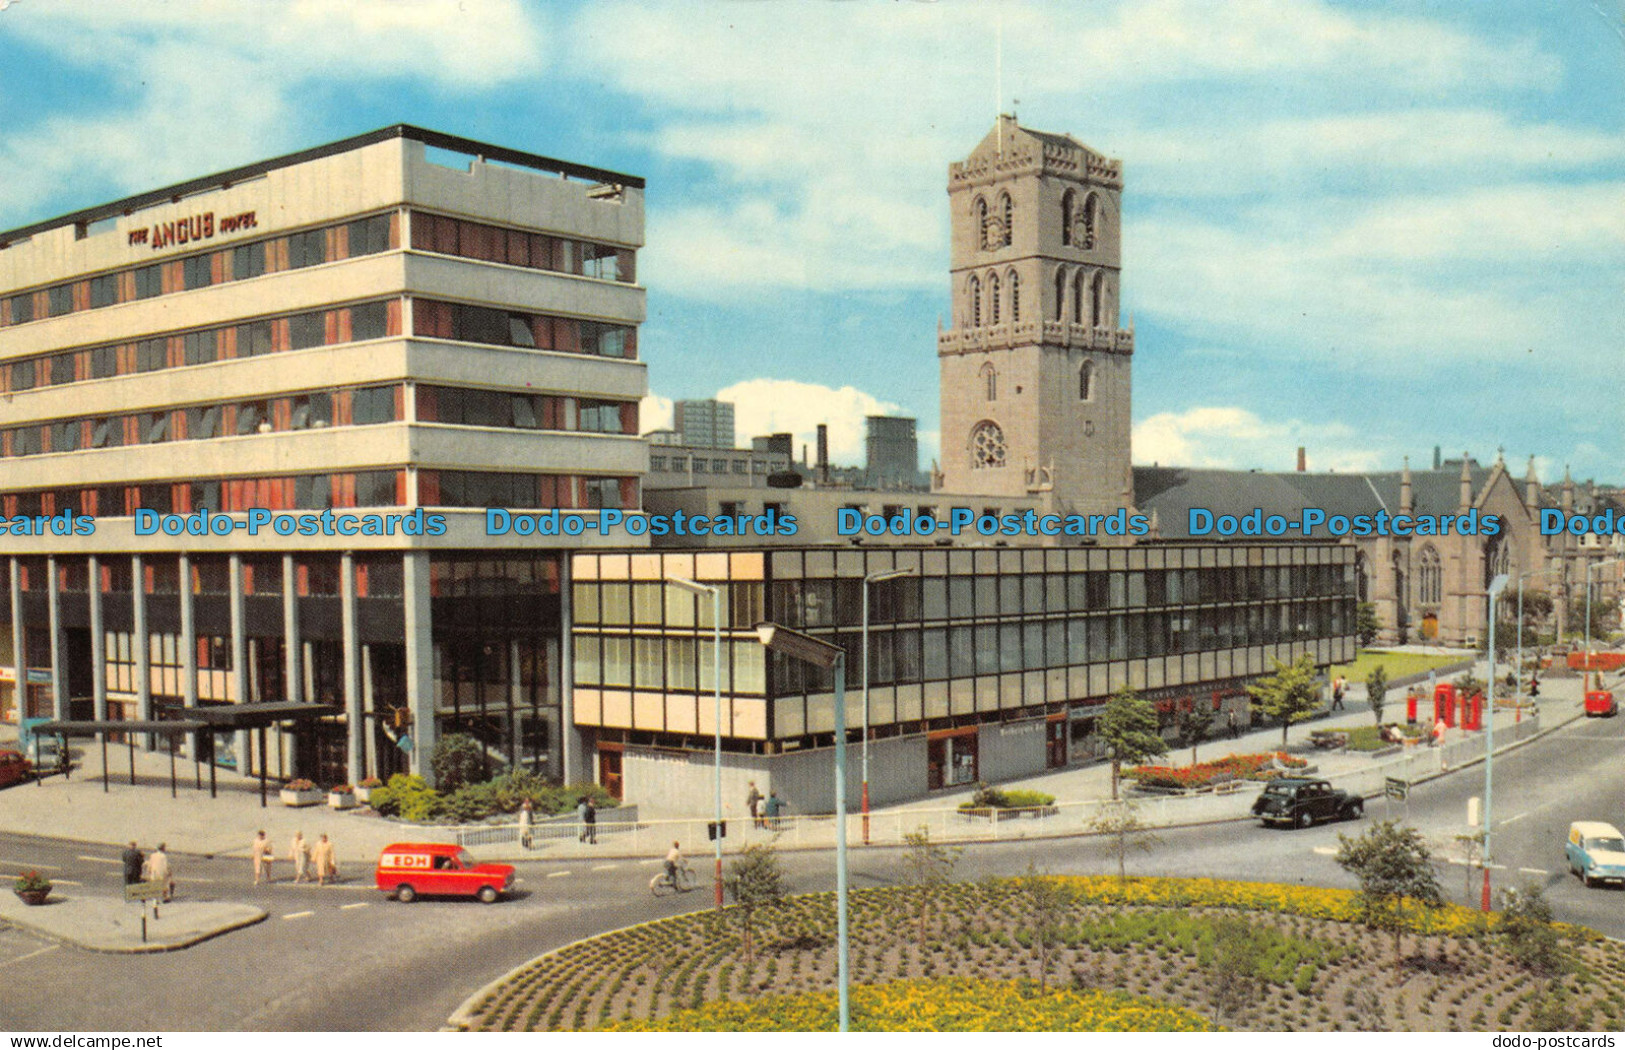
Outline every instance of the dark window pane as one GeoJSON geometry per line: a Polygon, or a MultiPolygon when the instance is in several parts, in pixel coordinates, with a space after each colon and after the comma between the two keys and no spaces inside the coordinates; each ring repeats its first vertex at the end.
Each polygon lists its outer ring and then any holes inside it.
{"type": "Polygon", "coordinates": [[[218,357],[218,333],[214,330],[188,333],[183,338],[186,365],[194,365],[214,362],[218,357]]]}
{"type": "Polygon", "coordinates": [[[167,367],[167,339],[152,339],[139,342],[136,347],[136,372],[156,371],[167,367]]]}
{"type": "Polygon", "coordinates": [[[295,269],[316,265],[325,262],[325,232],[321,230],[313,230],[288,236],[289,269],[295,269]]]}
{"type": "Polygon", "coordinates": [[[211,284],[211,261],[208,255],[189,257],[183,260],[183,270],[184,288],[188,290],[205,287],[211,284]]]}
{"type": "Polygon", "coordinates": [[[386,215],[379,215],[349,223],[348,233],[349,257],[355,257],[377,253],[388,249],[390,217],[386,215]]]}
{"type": "Polygon", "coordinates": [[[266,268],[265,242],[256,243],[239,246],[234,249],[232,258],[234,279],[241,280],[263,275],[266,268]]]}
{"type": "Polygon", "coordinates": [[[352,340],[359,341],[385,337],[387,330],[387,310],[385,302],[378,302],[359,305],[351,308],[351,318],[352,340]]]}
{"type": "Polygon", "coordinates": [[[390,422],[395,421],[395,387],[375,387],[356,390],[352,394],[352,424],[357,425],[365,425],[390,422]]]}
{"type": "Polygon", "coordinates": [[[117,276],[110,274],[90,279],[90,304],[92,308],[99,308],[115,304],[117,297],[117,276]]]}
{"type": "Polygon", "coordinates": [[[36,364],[34,360],[17,361],[11,368],[11,388],[16,391],[21,391],[31,389],[35,386],[36,378],[36,364]]]}
{"type": "Polygon", "coordinates": [[[105,378],[115,376],[117,372],[117,352],[115,347],[98,347],[91,351],[91,378],[105,378]]]}
{"type": "Polygon", "coordinates": [[[49,316],[54,317],[64,315],[72,311],[72,286],[68,284],[63,284],[48,289],[48,298],[49,316]]]}
{"type": "Polygon", "coordinates": [[[71,451],[79,449],[81,430],[80,424],[76,421],[55,423],[51,427],[51,446],[53,452],[71,451]]]}
{"type": "Polygon", "coordinates": [[[258,321],[237,326],[237,356],[241,358],[267,354],[271,352],[272,338],[271,325],[269,321],[258,321]]]}
{"type": "Polygon", "coordinates": [[[61,354],[50,358],[51,384],[58,385],[75,382],[75,363],[73,354],[61,354]]]}
{"type": "Polygon", "coordinates": [[[134,286],[135,298],[139,300],[154,297],[161,293],[162,283],[160,265],[155,264],[134,270],[134,286]]]}
{"type": "Polygon", "coordinates": [[[325,341],[325,316],[323,312],[318,311],[297,315],[289,318],[290,347],[295,350],[323,345],[325,341]]]}
{"type": "Polygon", "coordinates": [[[26,323],[33,320],[33,298],[31,293],[14,296],[10,301],[12,324],[18,324],[26,323]]]}

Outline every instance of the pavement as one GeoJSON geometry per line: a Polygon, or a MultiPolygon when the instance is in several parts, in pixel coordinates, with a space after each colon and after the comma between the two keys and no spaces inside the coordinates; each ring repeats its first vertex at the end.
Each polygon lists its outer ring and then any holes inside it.
{"type": "MultiPolygon", "coordinates": [[[[184,873],[189,858],[241,858],[244,883],[250,881],[248,846],[257,829],[265,829],[280,855],[296,830],[312,841],[325,832],[335,844],[341,870],[369,873],[380,849],[397,840],[456,839],[451,829],[423,829],[386,820],[368,811],[284,807],[274,793],[262,809],[257,782],[222,772],[216,799],[196,787],[190,764],[181,763],[179,787],[172,798],[168,755],[135,751],[135,784],[129,784],[130,758],[123,747],[114,747],[108,779],[102,781],[99,748],[77,745],[72,778],[53,777],[0,791],[0,831],[88,843],[123,844],[134,839],[145,850],[165,842],[177,872],[184,873]]],[[[0,920],[96,951],[170,951],[264,919],[264,910],[231,902],[182,900],[162,907],[160,919],[148,923],[148,942],[140,940],[140,909],[122,899],[62,886],[46,907],[27,907],[10,894],[0,894],[0,920]]],[[[956,830],[973,838],[1047,837],[1085,832],[1088,813],[1110,795],[1109,764],[1098,762],[1040,774],[999,785],[1047,792],[1058,798],[1058,820],[981,822],[982,832],[964,832],[968,821],[955,810],[973,789],[933,794],[929,799],[876,808],[871,815],[878,843],[900,843],[903,832],[939,819],[945,832],[932,838],[953,838],[956,830]]],[[[530,850],[500,829],[483,829],[462,839],[480,858],[537,861],[649,856],[657,843],[676,837],[705,849],[704,816],[685,822],[642,821],[615,831],[613,810],[601,814],[599,845],[581,844],[572,826],[538,827],[530,850]]],[[[1315,750],[1308,742],[1310,729],[1371,724],[1364,683],[1351,683],[1345,709],[1291,728],[1288,751],[1311,759],[1316,774],[1370,795],[1393,756],[1315,750]]],[[[1152,823],[1175,825],[1239,819],[1248,797],[1143,801],[1152,823]]],[[[730,826],[729,850],[760,837],[788,848],[827,848],[835,839],[831,817],[804,817],[790,823],[793,836],[752,829],[746,817],[730,826]]],[[[1542,679],[1540,733],[1546,733],[1583,715],[1579,678],[1542,679]]],[[[1281,728],[1269,725],[1205,743],[1198,750],[1203,758],[1280,749],[1281,728]]],[[[1423,778],[1443,773],[1445,752],[1415,748],[1423,778]]],[[[1480,736],[1452,729],[1449,754],[1473,756],[1480,736]]],[[[1404,717],[1404,687],[1394,688],[1386,697],[1385,720],[1404,717]]],[[[1514,729],[1515,713],[1499,711],[1497,733],[1514,729]]],[[[15,727],[0,726],[0,745],[15,734],[15,727]]],[[[1181,748],[1169,754],[1171,764],[1189,757],[1181,748]]]]}

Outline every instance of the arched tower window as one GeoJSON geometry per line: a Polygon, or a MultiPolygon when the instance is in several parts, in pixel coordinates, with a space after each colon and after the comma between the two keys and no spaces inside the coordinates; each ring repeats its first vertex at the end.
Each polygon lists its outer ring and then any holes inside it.
{"type": "Polygon", "coordinates": [[[970,325],[979,328],[982,324],[982,294],[981,283],[978,277],[972,275],[969,279],[967,289],[970,325]]]}
{"type": "Polygon", "coordinates": [[[1006,462],[1006,449],[1004,436],[1000,427],[990,420],[983,420],[973,427],[970,437],[971,465],[973,469],[994,469],[1004,467],[1006,462]]]}
{"type": "Polygon", "coordinates": [[[1423,548],[1418,559],[1417,580],[1418,599],[1422,605],[1436,605],[1442,601],[1442,568],[1439,554],[1433,546],[1429,545],[1423,548]]]}
{"type": "Polygon", "coordinates": [[[1510,545],[1505,542],[1503,537],[1498,537],[1489,542],[1485,548],[1484,587],[1487,588],[1496,575],[1510,574],[1512,570],[1510,545]]]}
{"type": "Polygon", "coordinates": [[[1013,270],[1008,272],[1008,279],[1010,302],[1010,322],[1015,323],[1020,322],[1020,293],[1019,276],[1017,272],[1013,270]]]}
{"type": "Polygon", "coordinates": [[[1073,226],[1075,221],[1076,205],[1076,194],[1074,190],[1068,188],[1063,195],[1061,205],[1062,217],[1061,232],[1062,246],[1071,246],[1073,242],[1073,226]]]}
{"type": "Polygon", "coordinates": [[[1002,237],[1002,246],[1009,247],[1013,242],[1013,203],[1011,198],[1007,193],[1000,196],[1000,210],[1003,224],[1002,237]]]}
{"type": "Polygon", "coordinates": [[[988,275],[989,324],[996,325],[1001,323],[1001,310],[1002,292],[1001,281],[997,274],[988,275]]]}
{"type": "Polygon", "coordinates": [[[1081,325],[1084,321],[1084,313],[1086,298],[1085,274],[1081,271],[1075,275],[1072,302],[1072,323],[1081,325]]]}
{"type": "Polygon", "coordinates": [[[1355,564],[1356,599],[1360,602],[1369,601],[1369,584],[1368,580],[1369,566],[1364,553],[1357,550],[1355,564]]]}
{"type": "Polygon", "coordinates": [[[979,241],[981,249],[986,250],[991,247],[989,240],[989,211],[987,202],[979,196],[975,202],[975,216],[979,233],[979,241]]]}
{"type": "Polygon", "coordinates": [[[1096,271],[1091,282],[1090,297],[1090,311],[1092,327],[1099,328],[1104,325],[1104,286],[1103,273],[1096,271]]]}
{"type": "Polygon", "coordinates": [[[979,371],[985,385],[985,396],[988,401],[997,401],[997,371],[991,363],[985,363],[979,371]]]}
{"type": "Polygon", "coordinates": [[[1055,288],[1055,320],[1059,322],[1065,320],[1065,303],[1067,283],[1064,268],[1057,267],[1054,278],[1055,288]]]}
{"type": "Polygon", "coordinates": [[[1086,250],[1092,250],[1096,245],[1100,216],[1099,197],[1091,192],[1085,200],[1081,217],[1081,229],[1077,238],[1080,247],[1086,250]]]}
{"type": "Polygon", "coordinates": [[[1079,370],[1078,397],[1080,401],[1091,402],[1094,392],[1094,385],[1095,371],[1093,362],[1085,360],[1079,370]]]}

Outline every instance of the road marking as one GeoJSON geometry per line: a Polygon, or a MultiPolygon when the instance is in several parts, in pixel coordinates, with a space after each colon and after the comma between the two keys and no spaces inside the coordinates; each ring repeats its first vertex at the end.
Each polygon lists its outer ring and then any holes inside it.
{"type": "Polygon", "coordinates": [[[1312,852],[1319,855],[1328,856],[1335,856],[1339,851],[1335,848],[1325,846],[1313,847],[1312,852]]]}
{"type": "Polygon", "coordinates": [[[1509,824],[1522,819],[1527,816],[1533,811],[1526,811],[1515,816],[1504,820],[1498,823],[1502,825],[1509,824]]]}
{"type": "Polygon", "coordinates": [[[210,878],[196,877],[175,877],[174,881],[187,883],[212,884],[218,881],[210,878]]]}
{"type": "Polygon", "coordinates": [[[1543,876],[1547,876],[1551,873],[1544,869],[1538,869],[1522,867],[1517,870],[1521,873],[1543,876]]]}
{"type": "Polygon", "coordinates": [[[61,866],[12,860],[0,860],[0,864],[19,867],[25,870],[62,870],[61,866]]]}
{"type": "Polygon", "coordinates": [[[11,960],[0,962],[0,966],[8,965],[21,962],[42,954],[59,949],[62,946],[58,944],[52,944],[11,960]]]}
{"type": "MultiPolygon", "coordinates": [[[[81,886],[82,882],[64,879],[59,877],[55,877],[50,880],[53,884],[62,885],[81,886]]],[[[0,878],[16,878],[21,877],[22,872],[0,872],[0,878]]]]}
{"type": "Polygon", "coordinates": [[[340,910],[347,910],[360,908],[364,908],[370,906],[370,902],[357,902],[340,906],[340,910]]]}
{"type": "Polygon", "coordinates": [[[619,866],[615,864],[610,864],[606,865],[602,865],[594,866],[591,870],[596,872],[599,871],[607,871],[616,869],[619,866]]]}
{"type": "Polygon", "coordinates": [[[103,863],[113,865],[118,865],[122,864],[122,859],[114,859],[85,855],[78,855],[76,859],[83,861],[103,863]]]}
{"type": "Polygon", "coordinates": [[[305,911],[287,914],[281,917],[285,920],[288,920],[313,916],[315,912],[307,910],[305,911]]]}
{"type": "Polygon", "coordinates": [[[546,878],[566,877],[572,873],[568,871],[556,871],[547,874],[546,878]]]}

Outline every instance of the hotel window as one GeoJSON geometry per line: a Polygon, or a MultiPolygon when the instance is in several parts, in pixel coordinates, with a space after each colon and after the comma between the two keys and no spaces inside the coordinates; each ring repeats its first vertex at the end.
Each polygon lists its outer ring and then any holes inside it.
{"type": "Polygon", "coordinates": [[[79,449],[81,426],[77,421],[55,423],[51,425],[51,447],[53,452],[73,451],[79,449]]]}
{"type": "Polygon", "coordinates": [[[368,425],[392,422],[396,421],[395,404],[396,388],[387,386],[356,389],[351,394],[351,421],[353,425],[368,425]]]}
{"type": "Polygon", "coordinates": [[[663,456],[650,456],[650,470],[653,472],[664,472],[666,469],[666,458],[663,456]]]}
{"type": "Polygon", "coordinates": [[[728,469],[727,461],[723,459],[713,459],[711,462],[711,472],[715,474],[726,474],[728,469]]]}
{"type": "Polygon", "coordinates": [[[324,345],[326,333],[325,315],[321,310],[292,316],[288,320],[290,349],[297,350],[324,345]]]}
{"type": "Polygon", "coordinates": [[[396,474],[390,471],[364,471],[355,473],[355,506],[361,507],[380,506],[392,506],[397,504],[396,474]]]}
{"type": "MultiPolygon", "coordinates": [[[[168,484],[150,484],[138,486],[137,491],[139,508],[149,509],[159,513],[173,513],[172,489],[168,484]]],[[[168,562],[168,569],[171,576],[176,574],[176,563],[168,562]]],[[[167,593],[173,593],[175,588],[172,584],[167,593]]]]}
{"type": "Polygon", "coordinates": [[[56,355],[50,359],[51,385],[60,385],[75,382],[75,355],[70,353],[56,355]]]}
{"type": "Polygon", "coordinates": [[[736,460],[732,462],[732,473],[742,475],[746,474],[747,461],[743,460],[736,460]]]}
{"type": "Polygon", "coordinates": [[[536,342],[527,316],[520,314],[509,314],[508,320],[509,337],[507,341],[509,345],[532,349],[536,348],[536,342]]]}
{"type": "MultiPolygon", "coordinates": [[[[141,443],[146,444],[162,443],[169,440],[169,416],[167,412],[157,412],[143,415],[138,417],[141,421],[140,431],[141,435],[141,443]]],[[[143,502],[143,506],[149,505],[143,502]]]]}
{"type": "Polygon", "coordinates": [[[214,330],[187,333],[183,338],[184,350],[184,360],[186,365],[195,365],[215,362],[218,358],[218,332],[214,330]]]}
{"type": "Polygon", "coordinates": [[[294,506],[300,509],[325,509],[331,507],[331,483],[328,475],[302,475],[294,478],[294,506]]]}
{"type": "Polygon", "coordinates": [[[707,473],[707,461],[697,456],[693,458],[692,472],[698,474],[707,473]]]}
{"type": "Polygon", "coordinates": [[[591,509],[622,509],[620,478],[587,478],[586,483],[586,508],[591,509]]]}
{"type": "Polygon", "coordinates": [[[613,358],[623,358],[628,356],[628,334],[631,330],[626,327],[587,321],[581,321],[580,328],[582,349],[586,352],[613,358]]]}
{"type": "Polygon", "coordinates": [[[49,316],[54,317],[65,315],[72,311],[72,285],[64,284],[47,289],[47,300],[49,316]]]}
{"type": "Polygon", "coordinates": [[[92,428],[92,448],[118,447],[123,444],[124,429],[122,419],[117,417],[104,417],[94,421],[92,428]]]}
{"type": "Polygon", "coordinates": [[[218,512],[221,508],[221,484],[218,480],[192,482],[190,488],[191,510],[207,509],[218,512]]]}
{"type": "Polygon", "coordinates": [[[221,409],[217,406],[196,406],[186,410],[187,426],[187,439],[193,440],[214,438],[220,436],[221,409]]]}
{"type": "Polygon", "coordinates": [[[25,293],[11,298],[10,303],[12,324],[22,324],[33,320],[33,298],[31,293],[25,293]]]}
{"type": "Polygon", "coordinates": [[[159,338],[140,341],[136,345],[135,363],[137,372],[145,372],[156,371],[167,367],[167,340],[159,338]]]}
{"type": "Polygon", "coordinates": [[[93,278],[89,281],[90,305],[93,309],[114,304],[117,300],[117,274],[108,274],[93,278]]]}
{"type": "Polygon", "coordinates": [[[113,377],[118,374],[117,363],[117,348],[112,346],[94,348],[90,353],[90,378],[95,379],[113,377]]]}
{"type": "Polygon", "coordinates": [[[389,239],[391,215],[383,214],[355,221],[348,225],[348,257],[356,257],[379,253],[389,249],[389,239]]]}
{"type": "Polygon", "coordinates": [[[133,273],[134,296],[136,300],[140,300],[155,297],[162,293],[162,269],[160,265],[155,264],[136,269],[133,273]]]}
{"type": "Polygon", "coordinates": [[[208,286],[212,283],[211,262],[211,257],[207,255],[191,256],[182,260],[183,280],[183,286],[187,291],[208,286]]]}
{"type": "Polygon", "coordinates": [[[236,412],[236,433],[241,435],[270,432],[272,428],[271,415],[269,404],[265,402],[238,404],[236,412]]]}
{"type": "Polygon", "coordinates": [[[619,262],[620,253],[618,249],[609,246],[587,242],[578,242],[577,246],[580,253],[582,275],[610,281],[621,281],[619,262]]]}
{"type": "Polygon", "coordinates": [[[351,325],[351,340],[358,341],[381,338],[387,335],[387,304],[383,302],[374,302],[350,307],[351,325]]]}
{"type": "Polygon", "coordinates": [[[325,263],[325,252],[326,234],[324,230],[312,230],[290,235],[287,239],[288,257],[288,269],[297,269],[325,263]]]}
{"type": "Polygon", "coordinates": [[[232,254],[232,270],[234,280],[244,280],[263,275],[266,271],[266,255],[264,241],[234,247],[232,254]]]}
{"type": "Polygon", "coordinates": [[[272,327],[270,321],[256,321],[237,326],[236,356],[242,358],[270,354],[272,346],[272,327]]]}
{"type": "Polygon", "coordinates": [[[36,365],[34,360],[26,360],[14,363],[11,367],[11,389],[15,391],[24,391],[34,387],[36,379],[36,365]]]}
{"type": "Polygon", "coordinates": [[[333,421],[332,394],[325,392],[314,392],[309,394],[296,397],[291,400],[290,420],[292,429],[297,430],[330,427],[333,421]]]}

